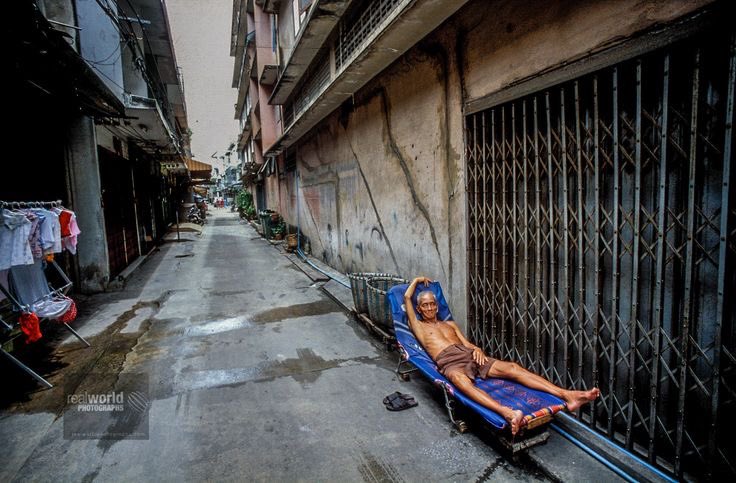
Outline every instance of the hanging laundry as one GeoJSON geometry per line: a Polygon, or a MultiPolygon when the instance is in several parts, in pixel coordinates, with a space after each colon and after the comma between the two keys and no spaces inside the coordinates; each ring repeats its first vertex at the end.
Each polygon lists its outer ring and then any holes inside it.
{"type": "Polygon", "coordinates": [[[62,249],[61,237],[61,227],[59,218],[61,211],[55,207],[48,211],[53,215],[52,220],[52,225],[53,239],[54,241],[51,253],[61,253],[62,249]]]}
{"type": "Polygon", "coordinates": [[[81,232],[77,224],[75,213],[69,210],[62,210],[70,215],[64,217],[67,221],[66,229],[63,223],[62,226],[62,247],[73,255],[76,254],[78,238],[78,236],[81,232]]]}
{"type": "Polygon", "coordinates": [[[62,249],[61,242],[61,229],[59,219],[59,215],[56,211],[43,209],[34,209],[33,212],[41,218],[40,225],[40,242],[44,254],[56,253],[60,253],[62,249]]]}
{"type": "Polygon", "coordinates": [[[40,220],[38,216],[30,210],[26,210],[25,213],[26,218],[31,222],[31,228],[28,241],[29,243],[33,258],[38,259],[43,256],[43,251],[40,244],[40,229],[39,231],[40,220]]]}
{"type": "Polygon", "coordinates": [[[0,210],[0,270],[6,269],[16,265],[33,264],[33,258],[29,242],[29,237],[32,223],[26,218],[25,214],[18,212],[5,209],[0,210]]]}
{"type": "Polygon", "coordinates": [[[35,342],[43,337],[40,330],[40,325],[38,316],[32,312],[21,313],[19,317],[19,323],[22,331],[26,337],[26,344],[35,342]]]}
{"type": "Polygon", "coordinates": [[[38,230],[39,234],[38,241],[43,253],[53,248],[54,240],[52,214],[48,210],[40,209],[34,209],[33,211],[39,219],[39,225],[38,230]]]}

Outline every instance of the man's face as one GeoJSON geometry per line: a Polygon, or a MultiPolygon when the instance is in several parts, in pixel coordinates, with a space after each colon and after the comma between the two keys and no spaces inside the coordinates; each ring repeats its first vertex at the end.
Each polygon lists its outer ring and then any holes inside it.
{"type": "Polygon", "coordinates": [[[438,307],[434,295],[430,292],[424,292],[419,296],[417,303],[417,310],[421,315],[423,320],[431,320],[435,318],[438,311],[438,307]]]}

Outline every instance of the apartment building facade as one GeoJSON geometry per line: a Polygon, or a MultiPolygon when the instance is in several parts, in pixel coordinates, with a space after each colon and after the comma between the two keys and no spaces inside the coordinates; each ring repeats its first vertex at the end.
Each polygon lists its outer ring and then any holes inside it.
{"type": "Polygon", "coordinates": [[[22,0],[9,7],[9,19],[5,28],[14,58],[8,73],[14,94],[7,104],[14,122],[9,131],[8,142],[12,158],[28,161],[13,163],[0,188],[0,199],[21,201],[60,200],[77,214],[80,230],[78,255],[66,261],[79,290],[90,292],[104,290],[133,262],[150,250],[175,217],[174,209],[186,191],[187,168],[184,162],[189,155],[189,136],[182,82],[176,64],[164,2],[157,0],[104,1],[88,0],[22,0]]]}
{"type": "Polygon", "coordinates": [[[734,309],[726,294],[735,291],[736,241],[733,178],[734,28],[726,23],[727,1],[638,2],[630,1],[569,2],[397,0],[235,2],[235,7],[270,16],[271,31],[252,30],[256,47],[261,35],[270,40],[279,75],[262,86],[263,65],[254,75],[259,95],[250,99],[261,106],[267,93],[277,138],[261,145],[244,180],[264,206],[275,209],[308,240],[313,254],[342,272],[371,271],[430,276],[442,282],[459,323],[492,354],[519,362],[563,386],[601,387],[603,398],[577,418],[624,450],[677,477],[733,475],[736,453],[723,428],[734,424],[734,309]]]}

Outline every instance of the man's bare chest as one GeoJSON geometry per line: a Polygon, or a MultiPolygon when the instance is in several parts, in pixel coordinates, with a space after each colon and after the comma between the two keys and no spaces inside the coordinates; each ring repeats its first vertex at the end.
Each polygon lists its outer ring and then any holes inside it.
{"type": "Polygon", "coordinates": [[[445,323],[440,322],[438,323],[420,323],[422,336],[429,340],[447,340],[455,342],[457,338],[453,329],[451,326],[445,323]]]}

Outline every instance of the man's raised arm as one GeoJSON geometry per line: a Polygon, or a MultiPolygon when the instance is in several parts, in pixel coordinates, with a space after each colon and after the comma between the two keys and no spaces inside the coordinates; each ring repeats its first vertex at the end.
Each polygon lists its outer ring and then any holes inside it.
{"type": "Polygon", "coordinates": [[[417,320],[415,310],[412,301],[412,297],[415,291],[418,284],[424,282],[426,287],[432,281],[426,277],[415,277],[412,281],[408,287],[404,295],[404,303],[410,327],[413,331],[416,325],[417,320]]]}

